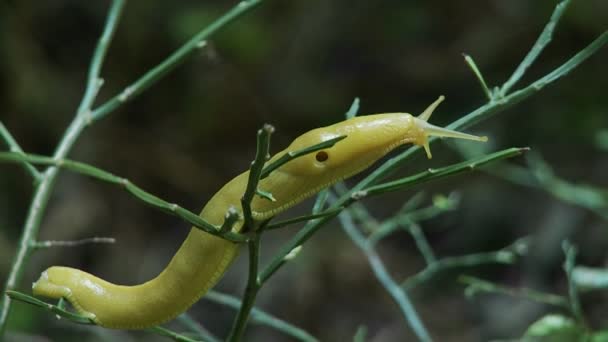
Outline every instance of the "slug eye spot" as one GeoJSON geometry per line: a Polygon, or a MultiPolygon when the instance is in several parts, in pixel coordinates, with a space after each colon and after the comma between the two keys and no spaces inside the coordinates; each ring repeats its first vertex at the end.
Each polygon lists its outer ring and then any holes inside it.
{"type": "Polygon", "coordinates": [[[323,162],[327,161],[329,157],[328,153],[324,151],[320,151],[319,153],[318,151],[315,157],[318,162],[323,162]]]}

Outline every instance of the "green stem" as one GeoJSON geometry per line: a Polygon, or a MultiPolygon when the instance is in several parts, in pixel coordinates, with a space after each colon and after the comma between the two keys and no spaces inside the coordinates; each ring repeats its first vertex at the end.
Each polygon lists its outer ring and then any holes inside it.
{"type": "Polygon", "coordinates": [[[497,293],[514,297],[524,298],[530,300],[559,307],[568,310],[569,308],[568,300],[562,296],[538,291],[527,288],[514,288],[505,286],[474,277],[464,275],[459,277],[460,282],[468,285],[464,292],[469,298],[481,292],[492,293],[497,293]]]}
{"type": "Polygon", "coordinates": [[[574,282],[572,274],[575,266],[576,256],[578,252],[576,247],[567,240],[564,240],[562,246],[565,256],[563,267],[567,277],[568,283],[569,307],[572,314],[580,325],[586,328],[588,327],[582,311],[581,305],[578,292],[577,284],[574,282]]]}
{"type": "Polygon", "coordinates": [[[266,124],[262,129],[258,130],[257,135],[256,153],[255,158],[251,165],[248,178],[247,186],[241,200],[241,204],[243,209],[244,225],[244,231],[255,229],[254,225],[254,221],[251,208],[251,203],[258,189],[258,184],[266,161],[270,158],[269,154],[270,146],[270,139],[271,135],[274,131],[274,127],[270,125],[266,124]]]}
{"type": "Polygon", "coordinates": [[[212,333],[196,321],[187,313],[183,313],[177,317],[177,320],[183,325],[191,331],[196,334],[206,342],[223,342],[219,338],[215,337],[212,333]]]}
{"type": "Polygon", "coordinates": [[[392,279],[372,244],[368,243],[367,239],[359,231],[356,227],[348,210],[345,210],[338,216],[344,230],[351,239],[365,254],[376,277],[397,303],[403,313],[406,320],[413,330],[417,337],[421,341],[432,341],[431,337],[417,313],[406,292],[392,279]]]}
{"type": "MultiPolygon", "coordinates": [[[[116,29],[117,24],[124,5],[124,0],[114,0],[109,10],[103,32],[95,50],[89,72],[89,81],[86,86],[85,94],[82,99],[77,113],[65,133],[54,154],[54,159],[61,159],[65,158],[86,126],[88,122],[83,119],[83,114],[89,111],[99,88],[99,72],[109,43],[116,29]]],[[[32,250],[32,242],[36,240],[42,218],[46,208],[52,190],[59,172],[59,168],[51,166],[45,170],[33,196],[14,260],[5,285],[5,290],[11,290],[17,287],[19,283],[28,258],[32,250]]],[[[4,294],[0,306],[0,340],[4,333],[11,305],[11,298],[4,294]]]]}
{"type": "Polygon", "coordinates": [[[478,80],[486,97],[490,102],[494,100],[494,97],[491,91],[488,87],[486,82],[483,76],[472,57],[471,56],[467,54],[463,54],[465,61],[470,68],[471,69],[478,80]]]}
{"type": "MultiPolygon", "coordinates": [[[[288,335],[300,341],[307,342],[319,341],[316,338],[304,330],[276,317],[257,308],[253,307],[251,311],[251,321],[254,323],[271,327],[288,335]]],[[[202,298],[229,307],[230,307],[238,310],[242,305],[242,301],[233,296],[214,291],[210,291],[202,298]]]]}
{"type": "MultiPolygon", "coordinates": [[[[0,137],[5,141],[11,152],[23,154],[24,152],[14,138],[6,128],[0,120],[0,137]]],[[[37,185],[40,181],[42,177],[40,173],[35,167],[30,164],[26,162],[22,162],[21,164],[24,168],[26,172],[30,174],[34,180],[34,184],[37,185]]]]}
{"type": "Polygon", "coordinates": [[[500,160],[513,157],[521,154],[530,148],[511,148],[477,158],[440,168],[428,170],[411,176],[388,182],[372,186],[361,191],[361,195],[366,197],[404,189],[429,181],[442,178],[478,168],[486,164],[500,160]]]}
{"type": "Polygon", "coordinates": [[[262,285],[258,275],[260,242],[263,229],[258,230],[260,231],[256,231],[253,237],[248,243],[249,258],[248,279],[243,301],[242,302],[239,311],[226,341],[232,342],[236,342],[242,339],[249,316],[254,304],[258,292],[262,285]]]}
{"type": "Polygon", "coordinates": [[[533,63],[544,49],[551,41],[556,27],[560,19],[567,9],[570,3],[570,0],[562,0],[555,8],[553,14],[535,43],[532,48],[525,57],[508,80],[504,84],[500,90],[501,95],[505,96],[514,85],[523,77],[527,70],[533,63]]]}
{"type": "Polygon", "coordinates": [[[126,102],[134,98],[138,95],[161,79],[176,67],[180,65],[191,55],[196,51],[206,45],[206,40],[215,33],[242,15],[248,12],[260,4],[264,0],[243,0],[238,2],[235,6],[223,15],[200,31],[192,38],[163,61],[142,76],[118,94],[93,111],[91,117],[92,121],[96,121],[104,117],[126,102]]]}
{"type": "MultiPolygon", "coordinates": [[[[54,305],[40,300],[34,297],[15,291],[10,290],[5,293],[11,298],[32,305],[39,307],[52,313],[60,317],[67,319],[72,322],[87,325],[96,325],[88,317],[68,311],[60,305],[54,305]]],[[[185,342],[200,342],[187,337],[165,328],[158,326],[148,329],[150,331],[160,335],[169,337],[176,341],[185,342]]]]}
{"type": "Polygon", "coordinates": [[[523,244],[527,245],[525,241],[521,239],[507,247],[497,251],[489,252],[476,253],[460,256],[445,257],[438,260],[433,260],[421,271],[402,282],[401,285],[404,289],[411,289],[430,279],[438,273],[448,269],[457,268],[469,267],[487,264],[513,264],[526,248],[523,244]]]}
{"type": "Polygon", "coordinates": [[[204,231],[210,234],[218,236],[233,242],[243,242],[247,240],[246,236],[228,231],[221,231],[220,227],[217,227],[204,220],[198,215],[190,211],[175,203],[168,202],[142,189],[126,178],[120,177],[91,165],[61,158],[53,158],[42,156],[27,154],[21,154],[5,152],[0,152],[0,161],[13,162],[26,161],[33,164],[50,165],[54,167],[67,169],[120,187],[143,202],[162,211],[179,217],[190,223],[195,227],[204,231]]]}

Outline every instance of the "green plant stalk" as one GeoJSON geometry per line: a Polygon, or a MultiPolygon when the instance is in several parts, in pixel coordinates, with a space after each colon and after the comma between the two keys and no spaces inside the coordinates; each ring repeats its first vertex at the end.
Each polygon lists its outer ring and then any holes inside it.
{"type": "Polygon", "coordinates": [[[500,151],[448,166],[435,169],[427,169],[426,171],[407,177],[369,187],[362,190],[364,197],[372,196],[404,189],[430,180],[440,179],[469,170],[473,170],[492,162],[520,155],[524,152],[529,150],[529,148],[512,148],[500,151]]]}
{"type": "MultiPolygon", "coordinates": [[[[437,260],[435,254],[426,237],[419,224],[415,222],[411,222],[406,229],[410,234],[414,240],[417,247],[420,253],[423,257],[427,265],[434,264],[437,260]]],[[[369,243],[374,243],[378,240],[372,240],[368,238],[369,243]]],[[[403,287],[407,290],[409,288],[403,287]]]]}
{"type": "Polygon", "coordinates": [[[500,95],[505,96],[509,91],[525,74],[527,70],[534,62],[545,48],[551,41],[555,30],[562,16],[568,8],[570,4],[571,0],[563,0],[557,4],[549,21],[546,25],[532,48],[525,57],[508,80],[503,85],[500,90],[500,95]]]}
{"type": "MultiPolygon", "coordinates": [[[[318,341],[317,339],[306,331],[287,322],[254,307],[251,311],[251,322],[271,327],[278,331],[280,331],[302,342],[313,342],[318,341]]],[[[242,301],[233,296],[217,292],[212,290],[205,295],[203,299],[224,305],[238,310],[242,306],[242,301]]]]}
{"type": "Polygon", "coordinates": [[[579,297],[578,290],[576,283],[574,282],[572,274],[575,266],[576,256],[578,252],[576,247],[567,240],[564,240],[562,246],[565,257],[563,266],[568,282],[568,288],[569,308],[572,314],[580,325],[586,329],[588,329],[588,324],[587,324],[583,314],[579,297]]]}
{"type": "Polygon", "coordinates": [[[421,271],[405,280],[401,283],[401,287],[408,290],[412,289],[420,284],[429,280],[438,273],[450,269],[476,266],[486,264],[513,264],[519,255],[516,250],[512,248],[514,244],[497,251],[476,253],[459,256],[445,257],[431,262],[421,271]]]}
{"type": "Polygon", "coordinates": [[[469,285],[465,290],[468,296],[472,296],[480,292],[497,293],[514,297],[524,298],[530,300],[559,307],[563,309],[569,310],[570,307],[567,299],[562,296],[538,291],[527,288],[512,288],[490,282],[479,278],[464,275],[459,277],[460,282],[469,285]]]}
{"type": "Polygon", "coordinates": [[[11,162],[25,161],[33,164],[50,165],[57,168],[63,168],[72,171],[112,184],[119,186],[143,202],[162,211],[179,217],[192,224],[196,227],[208,233],[221,237],[230,241],[240,243],[244,242],[248,239],[241,234],[234,233],[229,231],[223,232],[217,227],[200,218],[200,216],[188,210],[177,204],[168,202],[152,194],[145,191],[127,179],[120,177],[88,164],[73,161],[66,159],[60,159],[28,154],[21,154],[9,152],[0,152],[0,161],[11,162]]]}
{"type": "Polygon", "coordinates": [[[477,79],[488,101],[491,102],[494,100],[494,97],[491,90],[489,89],[485,80],[483,76],[472,57],[470,55],[462,53],[465,61],[473,72],[477,79]]]}
{"type": "MultiPolygon", "coordinates": [[[[10,133],[6,128],[0,120],[0,135],[6,143],[9,148],[10,152],[21,153],[25,153],[10,133]]],[[[25,171],[29,173],[34,180],[34,185],[38,184],[42,176],[38,170],[30,164],[26,162],[23,162],[22,165],[24,167],[25,171]]]]}
{"type": "MultiPolygon", "coordinates": [[[[91,108],[99,88],[99,72],[109,44],[115,32],[124,4],[124,0],[114,0],[110,7],[102,35],[97,44],[89,70],[89,78],[86,87],[85,94],[82,99],[74,119],[67,129],[53,156],[56,160],[65,158],[88,123],[83,118],[85,113],[91,108]]],[[[40,180],[36,187],[14,260],[5,285],[5,290],[11,290],[17,287],[29,256],[32,250],[31,242],[36,240],[41,220],[60,169],[51,165],[44,171],[40,180]]],[[[11,305],[11,299],[3,293],[0,305],[0,340],[4,333],[11,305]]]]}
{"type": "Polygon", "coordinates": [[[338,217],[344,230],[351,239],[365,254],[376,277],[397,303],[403,313],[406,320],[412,328],[417,337],[421,341],[432,341],[431,337],[417,313],[407,294],[392,278],[389,274],[380,258],[376,252],[374,247],[356,227],[354,223],[351,215],[348,210],[344,210],[338,217]]]}
{"type": "Polygon", "coordinates": [[[125,88],[121,93],[116,95],[91,113],[91,120],[96,121],[104,117],[116,109],[124,103],[134,98],[166,75],[176,67],[180,65],[191,55],[196,51],[206,45],[206,40],[215,33],[236,19],[258,6],[264,0],[241,0],[233,7],[223,15],[199,32],[167,58],[130,85],[125,88]]]}
{"type": "MultiPolygon", "coordinates": [[[[17,291],[7,290],[6,295],[14,299],[28,304],[36,306],[48,311],[63,318],[65,318],[75,323],[87,325],[96,325],[89,318],[69,311],[58,305],[54,305],[40,300],[36,298],[17,291]]],[[[189,342],[199,342],[167,329],[160,327],[155,327],[148,330],[163,336],[167,336],[170,337],[176,341],[189,342]]]]}
{"type": "Polygon", "coordinates": [[[177,317],[177,320],[183,325],[191,331],[196,334],[206,342],[223,342],[218,338],[216,337],[204,327],[196,321],[187,313],[183,313],[177,317]]]}
{"type": "Polygon", "coordinates": [[[115,238],[105,237],[93,237],[77,240],[64,241],[58,240],[32,241],[31,243],[32,247],[36,249],[40,249],[58,247],[76,247],[85,245],[90,244],[112,244],[116,242],[115,238]]]}
{"type": "Polygon", "coordinates": [[[259,264],[260,244],[261,236],[263,232],[263,228],[262,228],[255,232],[252,238],[248,243],[249,258],[248,279],[244,296],[239,310],[229,334],[227,341],[232,342],[241,341],[246,327],[249,316],[254,304],[258,292],[262,285],[259,279],[258,272],[259,264]]]}
{"type": "Polygon", "coordinates": [[[368,236],[368,240],[373,243],[378,241],[395,231],[404,225],[404,223],[408,225],[432,218],[446,211],[455,210],[452,207],[442,208],[435,205],[432,205],[427,207],[401,213],[382,223],[378,229],[374,231],[368,236]]]}
{"type": "MultiPolygon", "coordinates": [[[[244,221],[244,231],[252,230],[255,229],[254,224],[254,220],[252,216],[251,203],[258,189],[258,185],[265,163],[269,159],[270,141],[271,135],[274,131],[274,127],[266,123],[262,129],[258,130],[257,135],[256,152],[254,160],[251,165],[245,192],[241,199],[241,203],[243,211],[244,221]]],[[[269,198],[273,198],[271,194],[269,198]]]]}

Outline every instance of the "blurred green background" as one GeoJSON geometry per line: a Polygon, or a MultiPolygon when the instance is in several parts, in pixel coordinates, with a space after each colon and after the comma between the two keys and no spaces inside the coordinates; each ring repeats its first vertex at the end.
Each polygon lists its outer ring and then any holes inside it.
{"type": "MultiPolygon", "coordinates": [[[[278,129],[273,137],[273,151],[278,151],[304,131],[342,120],[354,97],[361,97],[361,114],[404,111],[418,114],[441,93],[447,97],[431,121],[443,126],[485,103],[485,97],[460,53],[472,55],[490,85],[503,84],[530,48],[554,9],[555,1],[456,1],[270,0],[215,36],[209,45],[151,89],[83,133],[70,158],[86,162],[128,178],[152,193],[196,211],[227,181],[248,167],[255,151],[255,131],[264,123],[272,123],[278,129]]],[[[456,192],[462,197],[459,209],[422,223],[439,257],[500,249],[523,235],[534,237],[531,253],[514,266],[487,266],[443,273],[410,294],[433,337],[439,341],[471,341],[519,337],[529,324],[553,308],[504,296],[484,296],[467,301],[456,276],[464,272],[514,286],[524,286],[564,294],[567,288],[562,268],[561,240],[567,237],[580,247],[579,262],[593,266],[607,266],[608,224],[597,214],[559,200],[544,191],[521,186],[478,172],[429,184],[423,188],[428,195],[456,192]]],[[[75,111],[83,91],[89,59],[105,18],[108,1],[0,1],[0,118],[27,152],[50,155],[75,111]]],[[[169,260],[189,230],[189,225],[144,206],[119,189],[64,171],[56,187],[41,229],[41,239],[68,240],[96,236],[115,236],[117,244],[43,250],[31,257],[21,288],[25,293],[44,268],[57,264],[78,267],[117,283],[134,284],[155,276],[169,260]]],[[[333,220],[261,291],[256,305],[305,329],[324,341],[349,340],[360,323],[368,326],[370,341],[400,341],[414,338],[398,308],[374,277],[365,258],[333,220]]],[[[535,96],[468,131],[489,136],[488,150],[527,145],[542,155],[562,179],[608,189],[608,50],[604,48],[572,73],[535,96]]],[[[235,3],[231,1],[128,2],[102,73],[105,82],[98,103],[116,94],[235,3]]],[[[520,84],[525,85],[558,66],[608,28],[608,2],[601,0],[575,1],[562,20],[554,40],[520,84]]],[[[44,340],[163,340],[150,334],[115,331],[66,323],[22,303],[14,303],[9,327],[15,340],[33,334],[44,340]]],[[[0,165],[0,282],[5,282],[32,192],[31,180],[17,165],[0,165]]],[[[380,243],[379,250],[391,274],[399,280],[418,271],[425,265],[409,235],[403,231],[380,243]]],[[[221,337],[228,331],[234,311],[202,300],[189,310],[196,319],[221,337]]],[[[433,146],[434,158],[428,162],[421,154],[399,173],[403,175],[461,160],[449,141],[433,146]]],[[[583,306],[592,327],[606,326],[608,292],[583,296],[583,306]]],[[[388,217],[420,188],[364,202],[377,218],[388,217]]],[[[244,254],[216,288],[241,296],[246,278],[244,254]]],[[[295,227],[266,235],[263,260],[267,260],[296,231],[295,227]]],[[[271,329],[250,325],[247,341],[289,340],[271,329]]],[[[309,208],[304,204],[292,212],[302,213],[309,208]]]]}

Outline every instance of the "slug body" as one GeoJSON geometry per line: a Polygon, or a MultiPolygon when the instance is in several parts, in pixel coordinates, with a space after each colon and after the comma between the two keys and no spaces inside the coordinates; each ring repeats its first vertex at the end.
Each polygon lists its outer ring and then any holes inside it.
{"type": "MultiPolygon", "coordinates": [[[[67,299],[79,313],[88,317],[100,326],[121,329],[141,329],[157,325],[172,319],[186,310],[215,285],[238,254],[238,245],[204,232],[193,227],[188,236],[168,265],[157,277],[140,285],[130,286],[116,285],[77,269],[55,266],[44,271],[38,281],[33,284],[33,294],[41,296],[67,299]]],[[[342,135],[348,136],[330,148],[303,156],[288,162],[259,182],[259,189],[272,193],[276,201],[272,201],[256,196],[251,203],[255,222],[266,220],[291,207],[324,188],[364,170],[376,161],[398,146],[409,143],[424,146],[429,158],[428,136],[440,136],[485,141],[485,137],[478,137],[433,126],[427,122],[432,112],[443,99],[441,97],[418,117],[405,113],[379,114],[352,118],[333,125],[312,130],[295,139],[290,146],[275,155],[271,162],[288,152],[302,149],[342,135]]],[[[223,186],[211,199],[203,209],[200,216],[211,224],[222,225],[227,209],[232,206],[242,212],[240,201],[247,185],[248,171],[239,175],[223,186]]],[[[238,233],[244,224],[240,219],[232,230],[238,233]]]]}

